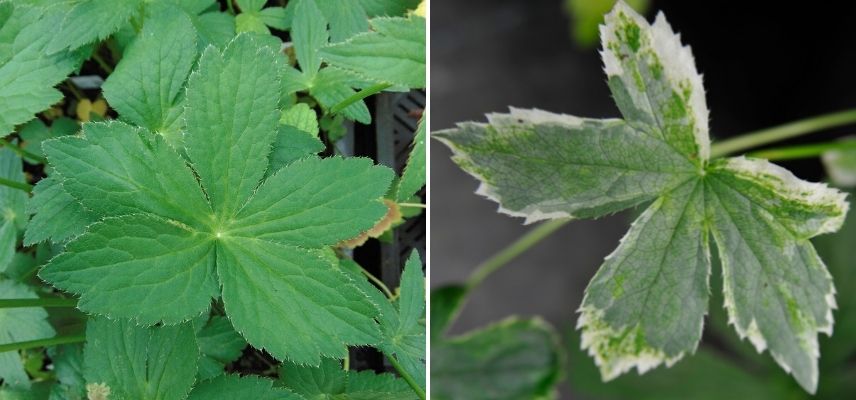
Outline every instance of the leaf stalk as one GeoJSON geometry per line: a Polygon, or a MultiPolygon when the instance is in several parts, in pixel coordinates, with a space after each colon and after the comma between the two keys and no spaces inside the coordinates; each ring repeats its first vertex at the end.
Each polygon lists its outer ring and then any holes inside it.
{"type": "Polygon", "coordinates": [[[401,365],[394,356],[384,353],[389,362],[398,373],[408,384],[413,390],[416,394],[421,400],[425,400],[426,396],[425,392],[417,383],[414,379],[401,365]]]}

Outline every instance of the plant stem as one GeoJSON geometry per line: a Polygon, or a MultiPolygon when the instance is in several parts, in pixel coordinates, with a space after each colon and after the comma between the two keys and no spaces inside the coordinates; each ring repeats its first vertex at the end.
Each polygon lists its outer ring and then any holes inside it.
{"type": "Polygon", "coordinates": [[[11,351],[16,351],[34,348],[54,346],[64,344],[85,342],[85,335],[81,334],[77,335],[59,336],[51,338],[28,341],[0,344],[0,353],[11,351]]]}
{"type": "Polygon", "coordinates": [[[394,356],[384,353],[384,354],[394,368],[402,378],[406,381],[421,400],[426,400],[426,395],[424,391],[417,383],[414,379],[400,364],[395,358],[394,356]]]}
{"type": "Polygon", "coordinates": [[[113,68],[96,52],[92,52],[92,59],[96,61],[96,62],[103,70],[109,74],[113,74],[113,68]]]}
{"type": "Polygon", "coordinates": [[[0,177],[0,185],[9,187],[17,189],[24,191],[28,193],[32,190],[32,185],[22,182],[15,181],[0,177]]]}
{"type": "Polygon", "coordinates": [[[426,204],[412,203],[399,203],[397,204],[401,207],[418,208],[427,209],[427,205],[426,204]]]}
{"type": "Polygon", "coordinates": [[[385,283],[365,269],[364,267],[360,266],[360,270],[366,277],[380,288],[388,298],[393,299],[395,297],[389,288],[385,284],[385,283]]]}
{"type": "Polygon", "coordinates": [[[73,83],[66,81],[65,84],[66,86],[75,98],[79,101],[83,99],[84,97],[80,91],[75,87],[73,83]]]}
{"type": "Polygon", "coordinates": [[[484,279],[515,258],[533,246],[570,221],[570,219],[557,219],[539,225],[522,236],[513,243],[478,266],[468,280],[467,285],[468,290],[471,290],[480,284],[484,279]]]}
{"type": "Polygon", "coordinates": [[[763,158],[769,160],[789,160],[818,157],[827,151],[845,149],[856,149],[856,140],[844,140],[842,141],[837,141],[791,146],[768,149],[748,153],[747,155],[752,157],[763,158]]]}
{"type": "Polygon", "coordinates": [[[56,298],[29,298],[27,299],[0,299],[0,309],[5,308],[45,307],[52,307],[59,308],[76,307],[78,301],[74,299],[56,298]]]}
{"type": "Polygon", "coordinates": [[[28,151],[10,142],[5,139],[0,139],[0,146],[8,148],[23,158],[28,158],[42,164],[46,163],[46,159],[43,157],[28,151]]]}
{"type": "Polygon", "coordinates": [[[347,98],[341,102],[332,107],[329,112],[332,115],[338,113],[352,104],[364,99],[372,95],[380,92],[392,86],[392,84],[384,83],[379,83],[363,89],[347,98]]]}
{"type": "Polygon", "coordinates": [[[348,371],[349,371],[350,367],[350,356],[349,354],[344,358],[343,363],[343,370],[348,371]]]}
{"type": "Polygon", "coordinates": [[[727,140],[713,144],[711,148],[711,158],[719,157],[778,141],[829,128],[856,123],[856,110],[845,110],[793,122],[749,133],[727,140]]]}
{"type": "Polygon", "coordinates": [[[227,7],[228,11],[231,15],[235,15],[236,13],[234,7],[232,3],[232,0],[226,0],[227,7]]]}

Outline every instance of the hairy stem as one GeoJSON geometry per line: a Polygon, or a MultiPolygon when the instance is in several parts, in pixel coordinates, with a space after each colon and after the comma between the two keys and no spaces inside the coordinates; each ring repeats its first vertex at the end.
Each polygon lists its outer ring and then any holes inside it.
{"type": "Polygon", "coordinates": [[[408,384],[413,390],[416,394],[421,400],[426,400],[426,394],[413,378],[401,365],[394,356],[384,353],[384,354],[394,368],[398,373],[408,384]]]}
{"type": "Polygon", "coordinates": [[[845,110],[793,122],[749,133],[713,144],[711,148],[711,158],[721,157],[763,145],[834,127],[856,123],[856,110],[845,110]]]}
{"type": "Polygon", "coordinates": [[[0,185],[9,187],[24,191],[28,193],[32,190],[32,185],[28,184],[29,183],[15,181],[0,177],[0,185]]]}
{"type": "Polygon", "coordinates": [[[331,115],[336,114],[351,105],[370,96],[380,92],[392,86],[392,84],[380,83],[363,89],[347,98],[341,102],[332,107],[329,112],[331,115]]]}
{"type": "Polygon", "coordinates": [[[28,341],[0,344],[0,353],[11,351],[16,351],[34,348],[47,347],[65,344],[85,342],[85,335],[81,334],[76,335],[59,336],[51,338],[28,341]]]}
{"type": "Polygon", "coordinates": [[[856,149],[856,140],[846,140],[842,141],[836,141],[783,147],[761,150],[746,154],[752,157],[763,158],[769,160],[788,160],[810,158],[819,156],[828,151],[833,150],[856,149]]]}
{"type": "Polygon", "coordinates": [[[46,163],[46,159],[43,157],[26,150],[12,143],[5,139],[0,139],[0,146],[8,148],[23,158],[27,158],[42,164],[46,163]]]}
{"type": "Polygon", "coordinates": [[[419,208],[426,209],[427,205],[426,204],[414,203],[398,203],[399,207],[415,208],[419,208]]]}
{"type": "Polygon", "coordinates": [[[77,303],[77,299],[53,298],[29,298],[25,299],[0,299],[0,309],[5,308],[15,308],[38,307],[46,307],[65,308],[76,307],[77,303]]]}
{"type": "Polygon", "coordinates": [[[365,269],[364,267],[360,266],[361,271],[367,278],[381,289],[388,298],[393,299],[395,298],[394,294],[391,291],[385,284],[385,283],[365,269]]]}
{"type": "Polygon", "coordinates": [[[483,280],[509,262],[542,240],[561,227],[570,222],[570,219],[559,219],[546,222],[541,224],[525,234],[513,243],[478,266],[468,280],[466,285],[469,291],[480,284],[483,280]]]}

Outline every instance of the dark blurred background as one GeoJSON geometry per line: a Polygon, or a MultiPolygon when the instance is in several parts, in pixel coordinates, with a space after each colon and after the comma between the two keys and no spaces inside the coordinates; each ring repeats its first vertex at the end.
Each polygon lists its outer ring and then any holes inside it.
{"type": "MultiPolygon", "coordinates": [[[[650,21],[660,9],[693,50],[699,71],[704,75],[712,138],[720,139],[781,123],[856,106],[856,2],[831,3],[744,2],[684,1],[651,1],[646,15],[650,21]]],[[[542,109],[588,117],[619,117],[607,88],[597,47],[583,47],[571,38],[572,22],[565,11],[564,0],[431,0],[431,130],[451,127],[456,121],[483,120],[485,112],[506,111],[508,106],[542,109]]],[[[614,249],[630,222],[628,212],[594,221],[574,221],[492,276],[472,296],[451,332],[460,333],[512,315],[542,315],[564,333],[575,323],[582,292],[604,257],[614,249]]],[[[475,266],[529,230],[521,219],[495,213],[498,205],[474,193],[478,183],[452,163],[446,147],[435,140],[431,144],[431,287],[465,280],[475,266]]],[[[824,178],[820,163],[815,160],[782,163],[803,179],[817,180],[824,178]]],[[[782,143],[789,144],[827,139],[853,133],[846,129],[829,131],[782,143]]],[[[578,398],[568,391],[562,398],[578,398]]]]}

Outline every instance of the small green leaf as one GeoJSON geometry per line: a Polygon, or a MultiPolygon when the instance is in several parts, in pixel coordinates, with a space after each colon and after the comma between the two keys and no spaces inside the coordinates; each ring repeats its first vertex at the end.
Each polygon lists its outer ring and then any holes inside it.
{"type": "Polygon", "coordinates": [[[196,34],[189,17],[184,13],[173,7],[163,7],[159,12],[148,17],[139,36],[125,53],[114,71],[107,79],[102,88],[105,97],[111,106],[118,111],[122,119],[155,132],[164,131],[169,125],[169,117],[173,108],[177,107],[177,100],[196,58],[196,34]]]}
{"type": "Polygon", "coordinates": [[[431,359],[431,381],[432,397],[439,400],[478,399],[492,400],[513,399],[543,399],[555,397],[558,383],[562,375],[563,358],[557,337],[552,328],[540,319],[520,320],[512,318],[490,326],[446,341],[432,342],[431,359]]]}
{"type": "Polygon", "coordinates": [[[313,0],[324,15],[330,26],[330,39],[334,42],[340,42],[358,33],[368,30],[369,24],[367,23],[368,17],[359,0],[313,0]]]}
{"type": "Polygon", "coordinates": [[[360,2],[370,17],[385,16],[396,16],[404,14],[408,10],[415,9],[419,4],[421,0],[360,0],[360,2]]]}
{"type": "Polygon", "coordinates": [[[86,334],[87,342],[84,348],[84,374],[87,384],[86,388],[90,398],[94,398],[93,393],[110,393],[105,398],[120,400],[143,399],[176,399],[185,398],[190,391],[195,378],[199,353],[191,324],[150,328],[141,327],[126,321],[113,321],[103,318],[96,318],[88,321],[86,334]]]}
{"type": "Polygon", "coordinates": [[[197,385],[190,394],[187,400],[225,400],[242,399],[265,400],[303,400],[303,398],[283,388],[273,387],[273,381],[255,376],[224,375],[211,380],[205,381],[197,385]]]}
{"type": "MultiPolygon", "coordinates": [[[[310,94],[327,110],[337,105],[357,93],[353,88],[356,84],[357,79],[348,72],[340,69],[327,67],[320,70],[315,76],[313,81],[309,90],[310,94]]],[[[372,117],[365,102],[361,100],[343,109],[340,113],[349,119],[358,121],[365,124],[371,123],[372,117]]]]}
{"type": "Polygon", "coordinates": [[[264,22],[259,16],[258,14],[242,13],[236,16],[235,21],[236,32],[240,33],[243,32],[253,32],[268,35],[270,32],[264,22]]]}
{"type": "Polygon", "coordinates": [[[281,7],[269,7],[260,11],[259,18],[263,21],[265,25],[280,30],[286,30],[290,27],[286,23],[286,12],[285,8],[281,7]]]}
{"type": "Polygon", "coordinates": [[[406,166],[399,182],[396,196],[397,202],[405,202],[416,194],[425,185],[426,179],[426,146],[425,141],[426,135],[425,120],[428,118],[426,113],[420,121],[415,135],[413,139],[413,143],[406,166]]]}
{"type": "Polygon", "coordinates": [[[254,13],[262,10],[267,0],[236,0],[236,1],[242,13],[254,13]]]}
{"type": "Polygon", "coordinates": [[[225,365],[234,361],[240,357],[243,349],[247,346],[246,341],[236,332],[227,318],[220,316],[212,316],[207,322],[197,330],[196,335],[201,355],[197,379],[202,380],[210,379],[224,374],[225,365]]]}
{"type": "Polygon", "coordinates": [[[373,31],[356,35],[345,41],[320,49],[320,56],[331,65],[351,71],[374,82],[389,83],[412,88],[425,88],[426,66],[425,19],[413,16],[409,18],[377,18],[369,21],[373,31]]]}
{"type": "MultiPolygon", "coordinates": [[[[5,344],[47,338],[54,336],[55,331],[47,320],[49,314],[42,308],[0,308],[0,344],[5,344]]],[[[31,384],[29,378],[26,373],[18,351],[0,352],[0,379],[4,380],[4,385],[16,388],[29,388],[31,384]]],[[[0,299],[38,298],[37,294],[30,288],[23,284],[0,278],[0,299]]]]}
{"type": "Polygon", "coordinates": [[[304,103],[299,103],[282,111],[280,119],[280,125],[271,151],[268,175],[274,173],[283,167],[297,160],[319,153],[325,149],[325,145],[318,137],[319,129],[317,117],[314,110],[304,103]]]}
{"type": "Polygon", "coordinates": [[[408,399],[415,398],[414,394],[404,381],[389,373],[377,374],[372,371],[366,371],[360,372],[343,370],[337,360],[323,359],[319,367],[308,367],[286,362],[280,370],[280,380],[286,388],[308,399],[322,398],[329,399],[408,399]]]}
{"type": "Polygon", "coordinates": [[[47,348],[47,352],[50,357],[58,383],[52,390],[52,399],[81,400],[85,399],[85,381],[83,375],[83,345],[79,344],[73,344],[47,348]]]}
{"type": "Polygon", "coordinates": [[[327,21],[321,11],[316,4],[315,0],[298,0],[292,25],[291,34],[295,49],[295,53],[302,72],[310,79],[314,76],[320,68],[321,60],[318,50],[327,44],[329,37],[327,30],[327,21]]]}

